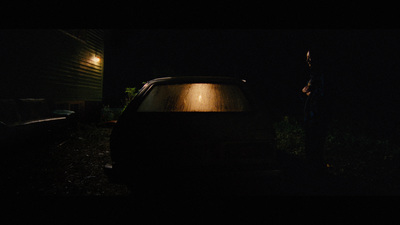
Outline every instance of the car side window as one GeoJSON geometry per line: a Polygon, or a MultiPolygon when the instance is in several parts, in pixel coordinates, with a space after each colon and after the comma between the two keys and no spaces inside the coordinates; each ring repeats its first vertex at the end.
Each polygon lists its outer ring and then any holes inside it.
{"type": "Polygon", "coordinates": [[[239,86],[234,84],[199,83],[190,83],[186,84],[170,84],[154,85],[137,109],[138,112],[241,112],[250,110],[250,105],[248,100],[239,86]]]}

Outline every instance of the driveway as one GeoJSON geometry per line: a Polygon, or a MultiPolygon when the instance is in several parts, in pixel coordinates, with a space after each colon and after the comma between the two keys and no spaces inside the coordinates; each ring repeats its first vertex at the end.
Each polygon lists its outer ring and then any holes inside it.
{"type": "MultiPolygon", "coordinates": [[[[4,147],[5,156],[2,170],[5,186],[2,190],[8,195],[51,196],[130,196],[131,192],[126,185],[110,183],[103,170],[104,165],[111,162],[109,148],[109,138],[112,128],[103,124],[80,124],[71,132],[52,133],[44,135],[37,134],[32,138],[23,137],[17,142],[4,147]]],[[[375,194],[373,187],[355,177],[342,177],[333,175],[328,171],[321,176],[313,176],[307,171],[306,166],[301,160],[292,156],[286,155],[283,162],[284,173],[280,187],[271,189],[271,183],[261,180],[242,179],[233,186],[219,190],[218,194],[240,193],[246,195],[361,195],[375,194]]]]}

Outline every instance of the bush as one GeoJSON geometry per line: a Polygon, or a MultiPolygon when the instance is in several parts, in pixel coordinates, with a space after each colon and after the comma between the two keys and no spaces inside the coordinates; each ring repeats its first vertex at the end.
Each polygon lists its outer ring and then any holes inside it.
{"type": "Polygon", "coordinates": [[[101,121],[104,122],[115,120],[117,120],[121,114],[123,110],[122,108],[111,108],[107,105],[108,106],[104,106],[101,112],[101,121]]]}
{"type": "Polygon", "coordinates": [[[332,125],[327,135],[325,147],[325,155],[328,160],[330,160],[335,167],[335,172],[363,178],[369,181],[378,180],[385,174],[392,173],[395,168],[397,163],[396,160],[399,148],[387,139],[378,138],[369,136],[364,133],[359,132],[357,128],[339,121],[333,121],[332,125]]]}
{"type": "Polygon", "coordinates": [[[279,151],[283,151],[296,156],[303,157],[305,156],[304,150],[305,142],[304,143],[305,137],[305,133],[303,127],[299,123],[299,122],[294,119],[287,116],[284,116],[282,120],[274,124],[276,139],[276,146],[279,151]]]}
{"type": "Polygon", "coordinates": [[[138,89],[135,87],[129,88],[129,87],[125,89],[126,96],[125,100],[125,104],[122,110],[122,112],[124,111],[129,104],[134,98],[138,93],[138,89]]]}
{"type": "MultiPolygon", "coordinates": [[[[400,148],[386,139],[377,138],[368,136],[364,133],[359,132],[356,126],[337,120],[331,122],[331,126],[329,127],[325,141],[324,152],[325,160],[331,168],[331,171],[336,174],[344,174],[352,176],[362,177],[366,179],[379,179],[383,172],[389,173],[394,171],[399,166],[397,160],[399,157],[400,148]]],[[[274,123],[276,139],[276,146],[278,150],[286,152],[290,154],[301,158],[305,158],[305,131],[302,125],[296,120],[285,115],[280,122],[274,123]]]]}

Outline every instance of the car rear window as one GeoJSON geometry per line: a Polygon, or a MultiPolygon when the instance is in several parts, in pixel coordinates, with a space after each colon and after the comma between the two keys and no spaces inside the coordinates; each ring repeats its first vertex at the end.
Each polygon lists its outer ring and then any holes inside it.
{"type": "Polygon", "coordinates": [[[189,84],[177,84],[155,85],[150,91],[139,106],[137,111],[140,112],[238,112],[250,110],[250,105],[241,88],[234,84],[197,83],[191,83],[189,84]]]}

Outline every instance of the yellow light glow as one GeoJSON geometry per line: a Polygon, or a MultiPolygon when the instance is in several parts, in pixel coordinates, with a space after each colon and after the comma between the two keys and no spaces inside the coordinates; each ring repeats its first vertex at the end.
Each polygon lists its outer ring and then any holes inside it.
{"type": "Polygon", "coordinates": [[[100,57],[96,56],[93,56],[92,59],[93,62],[98,63],[101,61],[100,57]]]}
{"type": "Polygon", "coordinates": [[[217,84],[207,83],[192,83],[188,84],[183,84],[163,85],[155,86],[139,107],[137,111],[142,112],[208,112],[237,111],[243,111],[247,109],[247,102],[239,88],[235,86],[217,84]]]}
{"type": "Polygon", "coordinates": [[[215,88],[214,89],[214,85],[198,83],[200,84],[191,84],[189,87],[186,97],[189,101],[191,104],[189,105],[190,111],[217,111],[218,102],[217,97],[218,99],[219,90],[215,88]]]}

